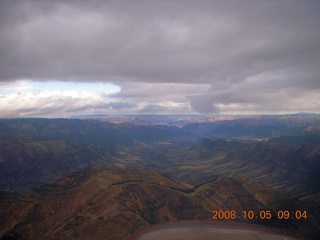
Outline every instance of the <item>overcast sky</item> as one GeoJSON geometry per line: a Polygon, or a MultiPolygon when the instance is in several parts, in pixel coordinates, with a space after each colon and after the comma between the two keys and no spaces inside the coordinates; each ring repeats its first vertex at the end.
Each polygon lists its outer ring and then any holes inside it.
{"type": "Polygon", "coordinates": [[[170,0],[122,0],[112,1],[62,0],[49,1],[32,0],[28,1],[0,0],[0,117],[66,117],[79,114],[100,113],[134,113],[171,114],[175,113],[238,114],[312,112],[320,112],[320,0],[236,0],[232,1],[170,0]]]}

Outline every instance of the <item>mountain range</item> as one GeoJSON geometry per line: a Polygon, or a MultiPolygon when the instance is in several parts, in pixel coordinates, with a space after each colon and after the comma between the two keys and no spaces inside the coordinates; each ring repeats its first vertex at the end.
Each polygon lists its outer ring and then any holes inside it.
{"type": "Polygon", "coordinates": [[[103,236],[107,239],[124,239],[136,232],[156,223],[181,220],[211,220],[213,210],[234,210],[240,213],[250,210],[257,211],[269,209],[275,214],[280,209],[289,208],[293,212],[299,210],[308,211],[308,219],[287,221],[274,218],[270,221],[235,219],[239,221],[295,229],[301,233],[313,237],[317,237],[319,226],[320,183],[318,175],[320,168],[320,115],[307,115],[263,116],[221,119],[204,119],[192,117],[164,118],[155,116],[140,120],[136,117],[125,121],[111,122],[101,119],[0,119],[0,197],[1,235],[3,239],[39,239],[45,237],[51,239],[99,239],[103,236]]]}

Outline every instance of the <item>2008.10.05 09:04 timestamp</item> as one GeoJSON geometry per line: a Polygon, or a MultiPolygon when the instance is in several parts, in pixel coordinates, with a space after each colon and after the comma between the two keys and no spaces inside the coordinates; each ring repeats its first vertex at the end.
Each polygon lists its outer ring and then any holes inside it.
{"type": "Polygon", "coordinates": [[[292,211],[286,210],[278,210],[277,212],[273,212],[270,210],[260,210],[259,212],[255,212],[251,210],[245,211],[244,211],[240,214],[238,213],[234,210],[214,210],[213,213],[212,219],[215,220],[230,219],[234,220],[235,219],[250,219],[248,220],[257,219],[264,219],[268,220],[274,217],[276,217],[281,220],[296,219],[298,220],[303,219],[307,219],[307,211],[305,210],[301,210],[292,211]]]}

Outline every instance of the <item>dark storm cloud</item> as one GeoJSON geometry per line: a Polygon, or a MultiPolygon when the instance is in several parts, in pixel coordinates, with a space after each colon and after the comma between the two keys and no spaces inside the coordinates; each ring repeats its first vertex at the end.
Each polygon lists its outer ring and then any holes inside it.
{"type": "Polygon", "coordinates": [[[179,1],[81,1],[77,0],[61,1],[22,1],[2,0],[0,4],[0,82],[5,82],[26,79],[45,81],[53,79],[64,81],[105,81],[124,86],[123,91],[115,95],[120,99],[141,96],[152,101],[155,92],[158,99],[181,101],[186,98],[194,110],[206,113],[224,110],[222,105],[246,104],[252,108],[272,109],[275,105],[271,99],[283,97],[283,109],[287,108],[293,93],[301,96],[301,106],[309,106],[316,109],[318,96],[313,92],[320,89],[320,1],[281,0],[261,1],[256,0],[234,1],[195,1],[191,0],[179,1]],[[211,84],[211,90],[192,94],[189,88],[168,89],[173,83],[188,84],[211,84]],[[138,83],[157,83],[157,91],[150,91],[150,86],[141,88],[138,83]],[[129,82],[133,83],[132,88],[128,90],[129,82]]]}
{"type": "Polygon", "coordinates": [[[213,96],[211,95],[201,95],[193,97],[190,100],[190,104],[193,109],[198,112],[203,113],[219,113],[219,109],[218,108],[215,104],[215,100],[213,96]]]}
{"type": "Polygon", "coordinates": [[[153,114],[162,113],[167,110],[167,109],[162,106],[151,104],[149,105],[148,105],[144,107],[139,112],[139,113],[146,114],[153,114]]]}

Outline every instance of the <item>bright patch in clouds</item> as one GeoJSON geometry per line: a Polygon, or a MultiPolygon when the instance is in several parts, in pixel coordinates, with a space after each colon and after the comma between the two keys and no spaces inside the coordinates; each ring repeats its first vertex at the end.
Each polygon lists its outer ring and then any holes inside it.
{"type": "Polygon", "coordinates": [[[39,91],[48,90],[70,91],[83,92],[83,91],[88,92],[102,92],[105,94],[111,94],[119,92],[121,90],[119,86],[109,83],[83,83],[63,82],[36,82],[34,85],[34,89],[39,91]]]}
{"type": "Polygon", "coordinates": [[[16,91],[18,92],[25,91],[39,92],[44,91],[53,91],[66,92],[75,91],[80,92],[84,91],[95,92],[100,91],[98,92],[103,92],[106,94],[111,94],[119,92],[122,89],[118,86],[110,83],[83,83],[63,82],[55,81],[41,82],[37,82],[29,80],[22,80],[18,81],[5,85],[1,86],[0,93],[1,95],[16,91]]]}
{"type": "Polygon", "coordinates": [[[71,113],[87,112],[95,112],[95,111],[112,109],[111,100],[108,96],[116,93],[120,91],[120,87],[110,83],[84,83],[40,82],[26,81],[24,80],[2,86],[0,93],[1,117],[29,117],[27,116],[68,117],[71,113]]]}

